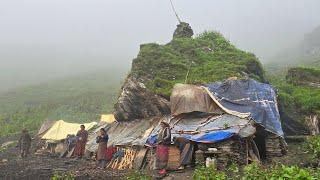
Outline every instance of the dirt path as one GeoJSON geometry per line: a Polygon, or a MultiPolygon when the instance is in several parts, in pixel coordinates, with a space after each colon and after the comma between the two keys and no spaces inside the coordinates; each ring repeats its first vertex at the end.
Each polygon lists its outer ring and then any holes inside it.
{"type": "MultiPolygon", "coordinates": [[[[12,147],[0,153],[0,180],[13,179],[24,179],[28,180],[45,179],[50,179],[55,173],[65,173],[67,172],[73,174],[78,179],[122,179],[128,171],[102,170],[97,170],[95,167],[95,163],[93,160],[79,159],[61,158],[47,154],[37,155],[33,154],[29,157],[25,159],[22,159],[17,156],[18,152],[18,148],[12,147]]],[[[297,143],[289,143],[289,150],[287,155],[283,157],[273,159],[273,163],[278,163],[280,162],[289,165],[296,165],[304,167],[310,167],[310,163],[314,161],[310,153],[304,151],[302,147],[302,142],[297,143]]],[[[187,180],[192,178],[193,169],[190,169],[183,172],[171,172],[163,179],[168,180],[178,179],[176,180],[187,180]]]]}
{"type": "Polygon", "coordinates": [[[0,171],[0,180],[13,179],[36,180],[38,179],[43,180],[49,179],[55,174],[60,173],[64,173],[69,172],[76,175],[76,179],[120,179],[126,172],[109,171],[105,170],[105,171],[95,169],[95,162],[91,160],[82,159],[60,158],[49,154],[37,155],[33,154],[26,158],[22,159],[17,156],[18,152],[17,148],[13,147],[4,152],[0,152],[0,171]]]}

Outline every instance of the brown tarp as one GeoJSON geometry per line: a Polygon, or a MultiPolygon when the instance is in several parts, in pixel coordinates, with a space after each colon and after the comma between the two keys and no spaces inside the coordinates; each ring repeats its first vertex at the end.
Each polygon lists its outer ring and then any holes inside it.
{"type": "Polygon", "coordinates": [[[176,84],[173,89],[172,92],[170,99],[171,107],[171,114],[174,116],[185,113],[196,112],[196,111],[201,112],[203,112],[221,114],[223,113],[223,110],[214,102],[210,96],[202,87],[193,85],[183,84],[176,84]]]}

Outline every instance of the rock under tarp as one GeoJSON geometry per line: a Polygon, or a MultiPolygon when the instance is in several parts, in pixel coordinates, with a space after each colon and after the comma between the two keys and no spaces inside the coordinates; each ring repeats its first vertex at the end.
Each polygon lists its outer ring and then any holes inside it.
{"type": "Polygon", "coordinates": [[[276,134],[279,136],[284,137],[284,134],[282,129],[275,91],[271,85],[263,83],[258,82],[252,79],[240,79],[238,80],[227,80],[223,82],[217,82],[205,85],[212,94],[212,96],[216,99],[227,109],[243,113],[250,113],[250,117],[257,123],[263,126],[266,130],[276,134]]]}
{"type": "Polygon", "coordinates": [[[171,114],[174,116],[185,113],[197,112],[203,112],[210,113],[221,114],[224,112],[212,99],[209,95],[202,87],[194,85],[184,84],[176,84],[173,89],[170,97],[171,109],[171,114]]]}
{"type": "Polygon", "coordinates": [[[119,97],[117,102],[114,107],[115,108],[114,115],[117,121],[128,121],[138,119],[144,119],[156,116],[162,116],[170,113],[169,101],[149,91],[142,82],[139,81],[132,77],[128,77],[123,86],[122,91],[119,97]]]}

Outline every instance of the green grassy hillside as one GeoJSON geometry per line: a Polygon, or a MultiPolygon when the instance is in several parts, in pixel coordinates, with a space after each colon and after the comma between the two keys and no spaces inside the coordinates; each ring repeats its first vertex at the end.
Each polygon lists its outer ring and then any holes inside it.
{"type": "Polygon", "coordinates": [[[302,129],[306,129],[306,124],[305,119],[311,115],[320,115],[320,88],[314,86],[319,83],[320,69],[314,68],[297,67],[289,69],[286,77],[276,76],[269,78],[272,84],[278,89],[279,105],[282,116],[282,121],[287,121],[288,125],[294,126],[295,122],[299,123],[302,127],[296,127],[299,132],[302,129]]]}
{"type": "Polygon", "coordinates": [[[227,40],[219,33],[215,32],[205,32],[193,38],[175,38],[169,43],[165,45],[159,45],[154,43],[141,45],[139,54],[133,61],[131,74],[138,79],[142,79],[148,88],[155,93],[163,95],[167,98],[170,94],[171,90],[175,83],[183,83],[200,84],[222,80],[234,76],[241,78],[247,75],[260,81],[264,81],[264,73],[260,63],[255,55],[238,49],[227,40]]]}
{"type": "Polygon", "coordinates": [[[62,79],[23,88],[12,90],[8,92],[0,94],[0,136],[18,132],[24,127],[28,128],[32,131],[37,130],[44,120],[56,120],[61,119],[72,122],[79,122],[98,121],[100,113],[108,113],[112,112],[114,103],[115,103],[122,80],[125,74],[123,69],[115,70],[99,72],[85,74],[78,76],[62,79]]]}

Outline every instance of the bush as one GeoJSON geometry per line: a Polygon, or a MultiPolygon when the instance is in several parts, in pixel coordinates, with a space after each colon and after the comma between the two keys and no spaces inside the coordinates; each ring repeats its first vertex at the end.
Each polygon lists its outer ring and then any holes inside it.
{"type": "Polygon", "coordinates": [[[264,180],[262,179],[267,179],[267,173],[266,175],[265,170],[262,169],[262,167],[255,163],[253,163],[248,165],[243,168],[243,174],[242,179],[245,180],[254,180],[259,179],[264,180]]]}
{"type": "Polygon", "coordinates": [[[307,141],[307,146],[308,150],[309,150],[313,153],[315,158],[319,159],[320,157],[320,135],[316,136],[314,136],[310,137],[307,141]]]}
{"type": "Polygon", "coordinates": [[[266,173],[267,175],[266,179],[268,180],[279,179],[289,179],[306,180],[311,180],[316,178],[311,175],[311,170],[297,167],[298,166],[291,166],[281,165],[277,165],[268,172],[266,173]]]}
{"type": "Polygon", "coordinates": [[[227,178],[226,173],[222,171],[218,171],[213,167],[208,167],[208,168],[204,166],[200,166],[196,168],[193,175],[193,179],[196,180],[226,180],[227,178]]]}
{"type": "Polygon", "coordinates": [[[255,163],[246,166],[240,171],[235,165],[231,165],[226,171],[227,172],[222,171],[218,171],[213,168],[207,168],[203,166],[199,167],[195,170],[193,175],[193,179],[198,180],[223,180],[227,179],[250,180],[287,180],[291,179],[296,180],[312,180],[320,178],[320,169],[315,169],[301,168],[297,166],[288,166],[281,164],[269,167],[270,168],[265,168],[255,163]]]}
{"type": "Polygon", "coordinates": [[[55,173],[51,179],[54,180],[73,180],[76,178],[70,173],[55,173]]]}
{"type": "Polygon", "coordinates": [[[152,177],[147,175],[147,174],[137,171],[132,171],[130,172],[126,175],[124,179],[129,180],[151,180],[152,178],[152,177]]]}

